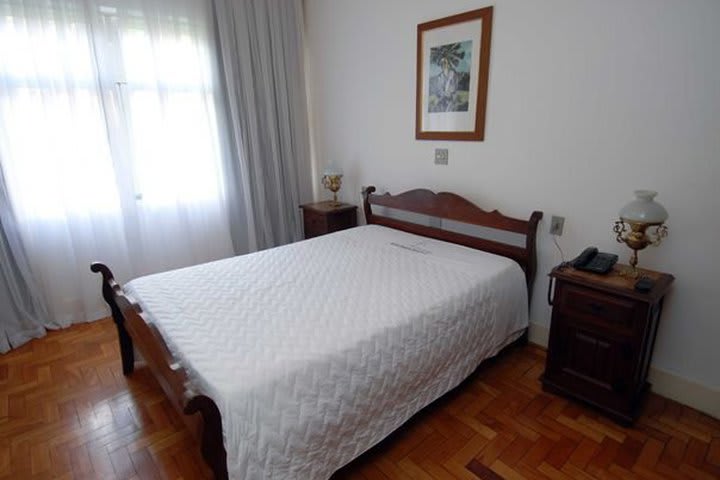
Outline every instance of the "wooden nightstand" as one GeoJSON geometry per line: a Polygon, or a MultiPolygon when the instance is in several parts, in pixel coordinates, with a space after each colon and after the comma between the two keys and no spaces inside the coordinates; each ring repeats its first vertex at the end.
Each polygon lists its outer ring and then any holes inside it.
{"type": "Polygon", "coordinates": [[[600,275],[576,270],[571,267],[553,269],[547,299],[553,307],[545,373],[542,378],[543,388],[549,392],[565,394],[592,404],[620,423],[628,426],[637,418],[643,397],[649,385],[646,381],[664,297],[674,279],[672,275],[645,270],[640,273],[652,278],[655,284],[650,292],[641,293],[634,290],[635,279],[621,276],[618,270],[624,266],[617,265],[608,275],[600,275]],[[553,279],[556,285],[551,300],[553,279]]]}
{"type": "Polygon", "coordinates": [[[336,206],[333,201],[323,201],[325,202],[310,203],[299,206],[303,210],[304,228],[304,235],[306,239],[357,226],[357,207],[354,205],[342,203],[336,206]]]}

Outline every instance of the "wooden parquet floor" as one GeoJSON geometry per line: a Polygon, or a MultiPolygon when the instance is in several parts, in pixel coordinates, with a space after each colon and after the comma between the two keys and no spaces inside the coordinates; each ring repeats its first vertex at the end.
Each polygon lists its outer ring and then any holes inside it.
{"type": "MultiPolygon", "coordinates": [[[[720,479],[720,421],[652,394],[640,419],[633,429],[623,428],[576,403],[542,392],[538,380],[544,365],[544,350],[532,346],[515,348],[482,366],[467,382],[425,410],[382,443],[334,475],[333,479],[575,479],[720,479]]],[[[0,479],[53,478],[144,479],[209,478],[195,443],[148,370],[141,367],[129,378],[122,376],[113,323],[105,320],[52,333],[0,357],[0,479]]]]}

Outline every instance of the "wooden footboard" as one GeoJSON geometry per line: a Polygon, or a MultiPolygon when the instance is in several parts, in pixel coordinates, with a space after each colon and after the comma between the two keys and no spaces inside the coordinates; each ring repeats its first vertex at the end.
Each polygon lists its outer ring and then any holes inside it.
{"type": "Polygon", "coordinates": [[[171,353],[161,335],[151,323],[147,322],[139,305],[126,294],[107,266],[98,262],[91,264],[91,271],[102,274],[102,294],[111,311],[118,332],[123,372],[126,376],[131,374],[134,369],[136,348],[146,362],[176,410],[200,444],[203,457],[213,472],[216,479],[223,480],[228,478],[225,449],[223,440],[221,416],[216,404],[211,398],[192,391],[189,387],[187,374],[171,353]]]}

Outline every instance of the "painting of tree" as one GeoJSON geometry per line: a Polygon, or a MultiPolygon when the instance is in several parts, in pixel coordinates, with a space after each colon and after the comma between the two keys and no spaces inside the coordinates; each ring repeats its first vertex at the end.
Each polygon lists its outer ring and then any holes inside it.
{"type": "Polygon", "coordinates": [[[468,112],[468,106],[471,58],[472,52],[472,41],[468,40],[434,47],[430,49],[429,91],[428,112],[434,113],[441,112],[468,112]]]}

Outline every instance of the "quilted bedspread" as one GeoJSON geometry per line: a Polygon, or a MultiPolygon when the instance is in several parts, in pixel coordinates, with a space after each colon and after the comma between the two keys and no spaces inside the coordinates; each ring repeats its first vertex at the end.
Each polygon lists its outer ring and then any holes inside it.
{"type": "Polygon", "coordinates": [[[323,479],[394,431],[411,416],[465,379],[483,359],[493,355],[527,327],[527,292],[521,267],[505,258],[371,224],[278,248],[136,279],[126,287],[160,331],[174,355],[187,370],[194,390],[214,398],[221,412],[230,477],[238,479],[323,479]]]}

